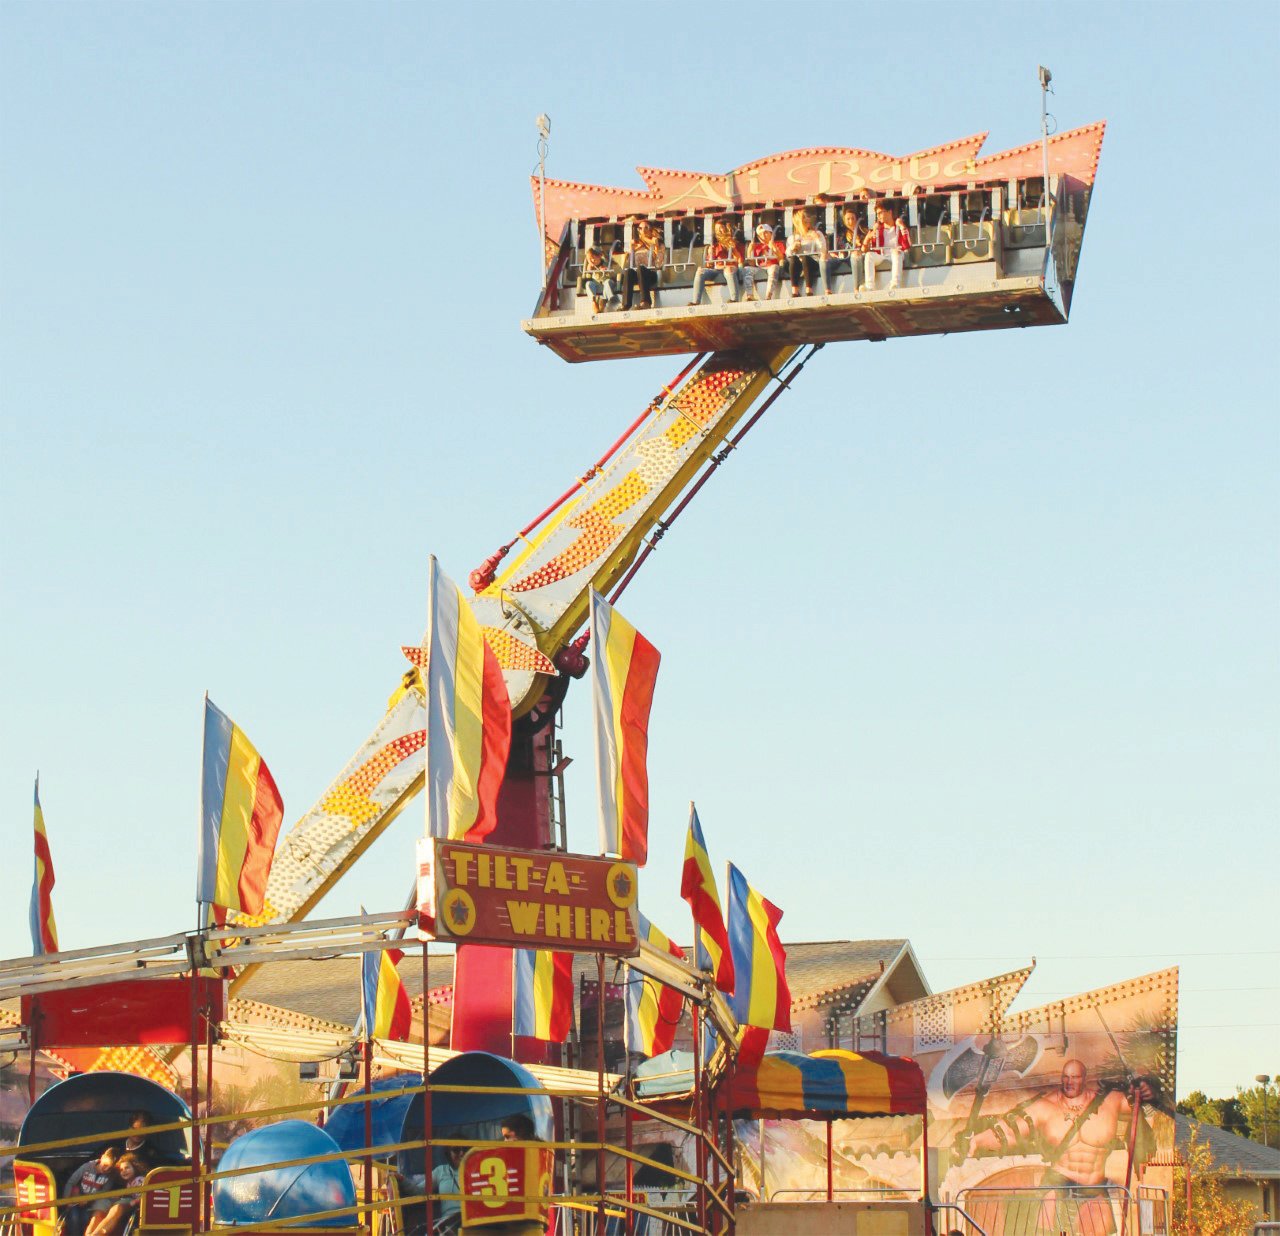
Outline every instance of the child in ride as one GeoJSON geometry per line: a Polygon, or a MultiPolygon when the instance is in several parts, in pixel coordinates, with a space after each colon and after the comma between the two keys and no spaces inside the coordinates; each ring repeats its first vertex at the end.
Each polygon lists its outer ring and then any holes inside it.
{"type": "MultiPolygon", "coordinates": [[[[98,1157],[87,1161],[72,1173],[67,1182],[65,1196],[85,1199],[63,1209],[62,1213],[64,1217],[63,1229],[67,1236],[81,1236],[92,1213],[92,1195],[115,1187],[116,1175],[114,1170],[117,1158],[116,1146],[105,1147],[98,1157]]],[[[112,1205],[109,1200],[101,1204],[104,1211],[112,1205]]]]}
{"type": "Polygon", "coordinates": [[[141,1198],[140,1192],[149,1168],[141,1156],[133,1152],[127,1151],[117,1159],[115,1166],[115,1178],[111,1183],[111,1189],[128,1189],[140,1191],[128,1197],[108,1199],[92,1207],[93,1215],[86,1230],[85,1236],[121,1236],[131,1215],[137,1212],[141,1198]]]}

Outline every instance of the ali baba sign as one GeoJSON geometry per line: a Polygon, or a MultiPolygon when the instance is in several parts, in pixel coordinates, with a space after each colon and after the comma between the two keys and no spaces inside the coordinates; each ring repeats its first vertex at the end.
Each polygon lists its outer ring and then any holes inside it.
{"type": "Polygon", "coordinates": [[[556,852],[504,848],[427,838],[418,843],[418,908],[421,925],[438,940],[634,957],[639,951],[637,932],[637,869],[633,862],[556,852]]]}
{"type": "Polygon", "coordinates": [[[1046,155],[1050,174],[1063,174],[1090,186],[1095,179],[1106,122],[1099,122],[1049,136],[1046,149],[1040,140],[980,158],[985,132],[908,154],[893,155],[861,148],[825,147],[795,150],[758,159],[723,173],[637,168],[645,189],[600,186],[564,180],[531,178],[535,211],[544,219],[547,240],[558,243],[562,227],[570,220],[604,219],[764,207],[831,194],[842,200],[865,189],[875,194],[909,194],[917,188],[944,188],[1041,176],[1046,155]]]}

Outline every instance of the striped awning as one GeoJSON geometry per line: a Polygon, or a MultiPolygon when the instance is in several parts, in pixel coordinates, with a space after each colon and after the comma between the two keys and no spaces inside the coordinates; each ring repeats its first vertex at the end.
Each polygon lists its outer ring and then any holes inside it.
{"type": "Polygon", "coordinates": [[[830,1119],[884,1115],[922,1115],[926,1109],[926,1090],[922,1070],[912,1059],[873,1052],[858,1053],[832,1049],[807,1055],[791,1052],[768,1052],[758,1064],[732,1069],[719,1088],[715,1101],[719,1108],[741,1118],[830,1119]]]}

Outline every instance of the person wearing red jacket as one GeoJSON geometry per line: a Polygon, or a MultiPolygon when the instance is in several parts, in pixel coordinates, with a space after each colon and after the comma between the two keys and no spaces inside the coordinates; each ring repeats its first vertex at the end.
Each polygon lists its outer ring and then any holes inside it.
{"type": "Polygon", "coordinates": [[[865,276],[864,287],[869,291],[875,290],[876,270],[887,264],[890,268],[890,290],[902,287],[903,260],[911,244],[909,232],[903,219],[896,216],[892,206],[885,200],[876,205],[877,224],[867,232],[861,243],[865,254],[865,276]]]}
{"type": "Polygon", "coordinates": [[[754,300],[754,285],[745,267],[746,257],[744,245],[736,238],[732,223],[724,219],[716,221],[713,228],[715,241],[706,252],[703,263],[695,273],[691,306],[701,304],[704,287],[707,282],[724,282],[728,301],[737,302],[740,290],[744,286],[754,300]]]}

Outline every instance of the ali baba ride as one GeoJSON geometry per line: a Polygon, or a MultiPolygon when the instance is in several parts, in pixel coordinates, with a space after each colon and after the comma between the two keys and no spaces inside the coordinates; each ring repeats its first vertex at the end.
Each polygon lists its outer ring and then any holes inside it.
{"type": "MultiPolygon", "coordinates": [[[[514,717],[511,756],[505,771],[497,825],[483,849],[510,855],[510,873],[564,846],[562,760],[554,726],[570,680],[586,672],[584,625],[593,588],[615,602],[677,516],[825,342],[1060,324],[1067,320],[1104,126],[1100,122],[993,156],[979,157],[981,136],[896,158],[854,148],[806,150],[759,160],[724,175],[643,171],[646,190],[612,189],[534,178],[535,205],[546,256],[542,291],[525,331],[570,361],[685,353],[696,354],[607,452],[571,488],[472,572],[473,610],[503,671],[514,717]],[[787,241],[806,207],[830,236],[819,296],[731,304],[714,286],[710,306],[692,305],[694,273],[715,263],[707,244],[722,216],[749,232],[764,219],[787,241]],[[859,284],[854,260],[839,257],[835,217],[846,204],[871,216],[875,200],[891,196],[907,228],[901,285],[859,284]],[[575,293],[585,250],[609,244],[621,279],[633,268],[629,245],[643,222],[659,230],[665,242],[650,307],[611,310],[575,293]]],[[[263,915],[252,921],[230,920],[256,947],[217,961],[237,990],[269,956],[268,934],[297,927],[424,785],[425,713],[417,649],[405,650],[413,664],[381,721],[328,791],[286,836],[271,869],[263,915]]],[[[504,1054],[511,1048],[511,924],[491,938],[509,947],[479,947],[482,932],[456,930],[471,913],[454,880],[439,905],[438,931],[457,941],[451,1048],[504,1054]]],[[[671,959],[653,958],[607,908],[626,898],[613,863],[564,855],[565,862],[595,863],[604,921],[570,914],[564,931],[551,931],[544,912],[540,942],[523,933],[518,944],[616,955],[698,1000],[713,1018],[724,1006],[702,976],[671,970],[671,959]]],[[[842,1114],[800,1086],[800,1102],[749,1101],[744,1074],[723,1049],[707,1073],[704,1117],[783,1112],[828,1118],[842,1114]]],[[[819,1223],[792,1210],[792,1231],[929,1231],[932,1223],[924,1169],[914,1207],[878,1217],[863,1203],[834,1203],[819,1223]]],[[[736,1220],[728,1187],[693,1220],[667,1219],[685,1230],[724,1230],[736,1220]]],[[[739,1229],[769,1233],[773,1203],[740,1208],[739,1229]]],[[[846,1114],[869,1114],[864,1098],[845,1092],[846,1114]]],[[[733,1150],[728,1118],[712,1158],[733,1150]]],[[[607,1199],[597,1191],[597,1231],[605,1231],[607,1199]]],[[[436,862],[425,883],[432,887],[443,866],[436,862]]]]}

